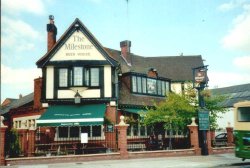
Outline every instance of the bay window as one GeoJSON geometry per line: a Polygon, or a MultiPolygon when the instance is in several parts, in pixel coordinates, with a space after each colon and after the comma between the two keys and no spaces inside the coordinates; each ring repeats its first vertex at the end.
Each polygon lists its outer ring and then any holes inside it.
{"type": "Polygon", "coordinates": [[[131,91],[134,93],[141,94],[145,94],[159,96],[165,96],[169,91],[169,81],[167,81],[164,79],[157,79],[145,77],[132,75],[131,79],[132,81],[131,83],[132,87],[131,91]]]}

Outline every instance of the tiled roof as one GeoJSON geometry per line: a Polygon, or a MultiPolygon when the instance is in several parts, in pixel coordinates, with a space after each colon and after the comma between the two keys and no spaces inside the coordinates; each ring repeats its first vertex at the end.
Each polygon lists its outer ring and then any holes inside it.
{"type": "Polygon", "coordinates": [[[9,112],[9,110],[14,109],[12,108],[17,108],[27,104],[33,101],[34,97],[34,95],[35,94],[31,93],[27,95],[22,97],[23,98],[18,99],[14,99],[14,101],[13,101],[8,105],[6,106],[2,109],[0,109],[0,115],[2,115],[9,112]]]}
{"type": "Polygon", "coordinates": [[[162,77],[169,78],[173,81],[189,81],[193,79],[192,67],[193,68],[203,66],[203,61],[201,55],[187,56],[172,56],[150,57],[145,57],[132,54],[132,66],[127,65],[127,64],[120,55],[120,51],[112,49],[106,48],[105,49],[109,54],[111,56],[120,63],[122,72],[123,73],[134,71],[134,72],[146,74],[150,68],[156,68],[159,76],[162,77]]]}
{"type": "Polygon", "coordinates": [[[212,89],[211,90],[212,95],[223,95],[227,97],[228,97],[221,105],[225,107],[233,107],[234,104],[241,101],[245,101],[249,100],[250,102],[250,82],[249,84],[245,84],[233,86],[227,87],[222,88],[212,89]]]}

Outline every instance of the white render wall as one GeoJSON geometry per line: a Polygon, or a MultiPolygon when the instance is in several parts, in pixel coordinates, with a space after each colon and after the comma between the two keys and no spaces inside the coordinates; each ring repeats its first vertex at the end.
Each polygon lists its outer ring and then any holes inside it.
{"type": "Polygon", "coordinates": [[[66,42],[62,46],[53,57],[50,61],[56,61],[75,60],[106,60],[104,57],[95,47],[82,32],[79,31],[78,33],[77,31],[73,33],[66,42]],[[72,46],[70,45],[79,46],[74,49],[70,49],[69,46],[72,46]]]}
{"type": "Polygon", "coordinates": [[[104,94],[104,97],[112,97],[112,79],[111,81],[112,77],[111,66],[104,66],[104,92],[105,90],[104,94]]]}
{"type": "Polygon", "coordinates": [[[46,75],[46,99],[53,99],[54,97],[54,93],[53,95],[54,91],[54,67],[52,66],[47,66],[46,75]]]}

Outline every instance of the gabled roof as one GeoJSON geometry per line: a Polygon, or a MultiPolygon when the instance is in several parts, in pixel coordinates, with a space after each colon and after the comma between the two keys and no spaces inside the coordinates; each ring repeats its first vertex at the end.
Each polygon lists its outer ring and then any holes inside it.
{"type": "Polygon", "coordinates": [[[167,56],[145,57],[136,55],[131,53],[132,62],[132,66],[127,65],[127,64],[121,56],[120,57],[121,53],[120,51],[108,48],[105,48],[108,53],[117,61],[120,63],[121,67],[122,73],[130,72],[134,72],[146,74],[150,68],[156,68],[159,76],[162,77],[169,78],[174,82],[185,81],[189,81],[193,80],[193,75],[192,68],[194,68],[205,65],[203,63],[203,61],[201,55],[183,56],[167,56]]]}
{"type": "Polygon", "coordinates": [[[224,107],[233,107],[234,104],[238,102],[245,101],[250,101],[250,82],[249,84],[245,84],[232,86],[228,87],[213,89],[211,89],[212,96],[215,95],[223,95],[227,97],[228,97],[225,101],[220,104],[224,107]]]}
{"type": "Polygon", "coordinates": [[[76,31],[77,31],[75,25],[78,24],[79,26],[79,31],[81,31],[93,44],[99,51],[107,60],[111,66],[117,66],[117,62],[111,57],[108,54],[103,48],[102,46],[89,30],[85,27],[83,23],[77,18],[75,20],[66,31],[60,38],[49,52],[46,53],[43,57],[39,59],[36,63],[39,68],[44,67],[53,56],[58,50],[65,41],[76,31]]]}
{"type": "Polygon", "coordinates": [[[35,94],[31,93],[27,95],[22,97],[23,98],[18,99],[14,99],[14,101],[12,101],[9,105],[5,106],[1,109],[0,110],[0,115],[6,114],[7,113],[12,109],[20,107],[30,103],[34,100],[34,95],[35,94]]]}

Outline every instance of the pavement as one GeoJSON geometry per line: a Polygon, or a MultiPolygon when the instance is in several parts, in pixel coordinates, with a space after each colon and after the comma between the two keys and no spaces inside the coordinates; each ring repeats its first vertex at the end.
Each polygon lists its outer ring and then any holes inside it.
{"type": "Polygon", "coordinates": [[[233,154],[216,154],[218,155],[200,156],[189,156],[171,157],[167,157],[147,158],[139,159],[117,160],[92,161],[82,162],[68,163],[46,164],[36,165],[28,165],[8,166],[4,168],[63,168],[224,168],[231,167],[250,168],[250,160],[246,160],[243,162],[240,158],[236,158],[233,154]]]}

